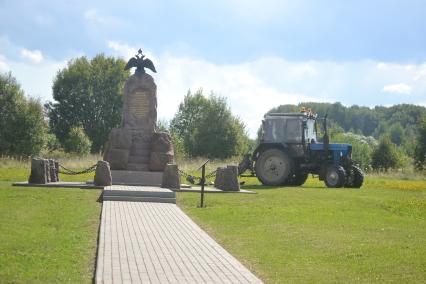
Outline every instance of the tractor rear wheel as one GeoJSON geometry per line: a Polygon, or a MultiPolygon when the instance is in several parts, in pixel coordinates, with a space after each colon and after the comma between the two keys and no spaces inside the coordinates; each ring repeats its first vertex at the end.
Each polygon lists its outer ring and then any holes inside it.
{"type": "Polygon", "coordinates": [[[295,174],[291,174],[287,181],[286,181],[285,185],[292,186],[299,186],[303,185],[306,181],[308,177],[308,173],[297,173],[295,174]]]}
{"type": "Polygon", "coordinates": [[[264,185],[271,185],[275,186],[284,184],[289,176],[293,168],[293,163],[290,157],[284,152],[278,149],[270,149],[261,153],[255,164],[255,169],[256,175],[261,183],[264,185]]]}
{"type": "Polygon", "coordinates": [[[364,177],[363,171],[357,166],[351,166],[348,172],[348,177],[346,182],[345,187],[350,188],[359,188],[361,187],[363,183],[364,177]]]}
{"type": "Polygon", "coordinates": [[[331,165],[327,167],[324,181],[325,181],[326,186],[330,188],[339,188],[344,186],[346,181],[346,177],[345,172],[343,167],[334,165],[331,165]]]}

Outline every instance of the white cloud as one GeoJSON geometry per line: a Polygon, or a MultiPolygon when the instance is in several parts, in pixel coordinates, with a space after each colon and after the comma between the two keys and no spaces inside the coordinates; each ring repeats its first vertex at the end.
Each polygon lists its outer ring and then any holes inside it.
{"type": "Polygon", "coordinates": [[[117,18],[112,16],[100,14],[96,9],[88,9],[83,14],[88,23],[92,24],[92,26],[97,26],[101,25],[105,27],[114,28],[118,28],[122,26],[122,22],[117,18]]]}
{"type": "Polygon", "coordinates": [[[9,69],[9,67],[7,63],[6,62],[6,58],[2,55],[0,55],[0,71],[8,71],[9,69]]]}
{"type": "Polygon", "coordinates": [[[43,60],[43,56],[40,50],[33,50],[33,51],[23,48],[22,48],[20,52],[21,56],[24,58],[28,59],[32,62],[37,64],[42,62],[43,60]]]}
{"type": "Polygon", "coordinates": [[[58,71],[66,66],[67,62],[66,60],[52,61],[54,60],[45,60],[41,63],[36,65],[24,62],[18,62],[12,61],[8,62],[13,76],[16,78],[23,88],[27,96],[35,97],[39,98],[44,101],[52,100],[52,89],[53,81],[55,76],[58,71]]]}
{"type": "Polygon", "coordinates": [[[410,94],[412,89],[411,86],[408,85],[403,83],[399,83],[397,84],[393,84],[384,86],[382,90],[382,92],[392,93],[401,94],[410,94]]]}
{"type": "MultiPolygon", "coordinates": [[[[402,65],[391,63],[371,61],[343,62],[321,61],[304,61],[296,62],[277,57],[262,57],[252,61],[233,64],[217,64],[201,59],[174,53],[166,52],[162,54],[149,54],[156,66],[161,66],[154,75],[158,90],[158,109],[159,117],[163,119],[171,119],[177,111],[179,103],[190,88],[193,92],[202,87],[206,95],[212,91],[227,98],[229,104],[234,114],[238,115],[246,124],[251,137],[254,137],[264,114],[272,108],[284,104],[296,104],[307,101],[324,102],[334,102],[338,101],[346,105],[356,105],[370,106],[387,104],[392,105],[398,103],[419,103],[425,101],[420,95],[426,93],[426,84],[420,79],[416,80],[426,64],[420,65],[402,65]],[[392,96],[393,93],[412,94],[403,98],[396,96],[392,96]],[[391,84],[397,80],[402,80],[410,84],[391,84]],[[378,90],[382,90],[382,95],[378,96],[378,90]]],[[[132,57],[138,48],[111,40],[108,44],[114,55],[120,55],[126,58],[132,57]]]]}
{"type": "Polygon", "coordinates": [[[125,44],[122,44],[116,41],[108,41],[108,47],[113,50],[114,50],[117,55],[123,57],[127,59],[129,59],[135,55],[137,50],[138,49],[136,49],[125,44]]]}
{"type": "Polygon", "coordinates": [[[422,80],[426,81],[426,63],[421,65],[416,68],[414,78],[415,81],[422,80]]]}
{"type": "Polygon", "coordinates": [[[103,24],[107,22],[107,21],[104,17],[100,16],[96,10],[94,9],[90,9],[85,11],[84,16],[86,20],[103,24]]]}
{"type": "MultiPolygon", "coordinates": [[[[269,74],[257,75],[258,70],[266,70],[272,59],[255,61],[248,63],[229,65],[217,65],[204,60],[187,57],[176,56],[167,53],[158,57],[161,62],[162,70],[157,74],[153,75],[157,83],[158,93],[158,105],[159,117],[166,119],[171,119],[177,111],[177,107],[189,89],[194,92],[201,88],[206,96],[212,91],[219,95],[226,97],[229,104],[234,114],[238,115],[245,123],[250,136],[254,137],[264,115],[268,110],[281,104],[296,104],[302,101],[324,101],[324,99],[311,97],[302,92],[277,88],[269,84],[265,79],[269,74]]],[[[306,72],[311,77],[313,68],[307,68],[307,63],[296,66],[291,70],[300,70],[294,77],[299,77],[306,72]]]]}
{"type": "Polygon", "coordinates": [[[386,70],[387,68],[387,64],[382,62],[378,62],[380,63],[377,63],[376,68],[379,70],[386,70]]]}

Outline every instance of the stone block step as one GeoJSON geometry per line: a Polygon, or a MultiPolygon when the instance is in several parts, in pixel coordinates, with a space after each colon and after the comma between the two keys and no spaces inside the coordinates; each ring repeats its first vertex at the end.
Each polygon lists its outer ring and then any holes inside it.
{"type": "Polygon", "coordinates": [[[112,177],[112,181],[113,185],[117,184],[118,185],[131,185],[152,186],[161,186],[163,174],[163,172],[138,171],[133,171],[129,170],[125,171],[117,170],[111,170],[112,177]]]}
{"type": "Polygon", "coordinates": [[[132,163],[128,163],[127,165],[127,169],[130,171],[148,171],[149,169],[149,168],[148,164],[132,163]]]}
{"type": "Polygon", "coordinates": [[[131,153],[128,159],[128,163],[131,164],[148,164],[150,160],[150,156],[148,155],[132,155],[132,153],[131,153]]]}
{"type": "MultiPolygon", "coordinates": [[[[175,192],[170,190],[158,191],[153,190],[151,191],[145,189],[143,190],[132,190],[111,189],[107,190],[104,190],[103,194],[104,198],[106,196],[118,196],[139,197],[147,197],[168,198],[173,198],[177,197],[175,192]]],[[[137,186],[133,186],[136,188],[143,188],[145,187],[137,186]]],[[[119,186],[114,186],[114,188],[118,187],[119,186]]],[[[162,189],[164,188],[160,188],[158,189],[162,189]]]]}
{"type": "Polygon", "coordinates": [[[131,149],[150,149],[151,147],[151,142],[145,142],[133,141],[133,143],[131,147],[131,149]]]}
{"type": "Polygon", "coordinates": [[[146,197],[128,196],[104,196],[102,201],[123,201],[140,202],[144,202],[163,203],[169,203],[176,204],[176,198],[170,198],[150,197],[146,197]]]}
{"type": "Polygon", "coordinates": [[[146,149],[138,148],[131,148],[130,153],[130,155],[140,156],[141,155],[145,155],[150,156],[151,151],[150,148],[146,149]]]}
{"type": "Polygon", "coordinates": [[[152,137],[152,135],[142,135],[142,136],[137,134],[138,131],[135,131],[137,132],[133,134],[133,144],[147,144],[151,143],[152,137]]]}
{"type": "Polygon", "coordinates": [[[130,147],[135,148],[150,148],[151,144],[151,141],[144,141],[138,140],[134,140],[132,146],[130,147]]]}

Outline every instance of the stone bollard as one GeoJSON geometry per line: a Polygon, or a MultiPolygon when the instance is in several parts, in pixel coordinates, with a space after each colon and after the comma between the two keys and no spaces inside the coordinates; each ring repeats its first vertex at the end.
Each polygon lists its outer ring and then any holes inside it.
{"type": "Polygon", "coordinates": [[[180,189],[180,181],[178,167],[176,164],[167,164],[164,171],[162,180],[162,184],[161,187],[163,188],[176,189],[180,189]]]}
{"type": "Polygon", "coordinates": [[[226,167],[221,167],[217,168],[215,182],[214,181],[214,186],[219,189],[226,191],[239,191],[240,189],[239,183],[238,180],[238,167],[229,165],[225,168],[226,167]]]}
{"type": "Polygon", "coordinates": [[[55,163],[56,162],[52,159],[50,159],[48,160],[49,166],[49,172],[50,180],[48,181],[52,182],[56,182],[58,181],[57,178],[55,163]]]}
{"type": "Polygon", "coordinates": [[[55,163],[55,177],[57,182],[61,181],[59,179],[59,162],[55,160],[54,165],[55,163]]]}
{"type": "Polygon", "coordinates": [[[34,158],[31,161],[31,173],[29,178],[28,183],[41,184],[45,184],[49,182],[49,178],[48,171],[49,167],[48,165],[48,161],[44,159],[40,159],[34,158]]]}
{"type": "Polygon", "coordinates": [[[216,171],[216,174],[214,183],[214,187],[218,188],[219,189],[223,188],[224,184],[224,170],[227,168],[223,167],[218,167],[216,171]]]}
{"type": "Polygon", "coordinates": [[[46,163],[45,161],[45,167],[46,181],[47,183],[51,181],[50,174],[50,169],[49,160],[47,159],[45,159],[46,163]]]}
{"type": "Polygon", "coordinates": [[[106,161],[98,161],[95,173],[94,182],[95,185],[100,186],[108,186],[112,185],[112,179],[110,167],[109,163],[106,161]]]}

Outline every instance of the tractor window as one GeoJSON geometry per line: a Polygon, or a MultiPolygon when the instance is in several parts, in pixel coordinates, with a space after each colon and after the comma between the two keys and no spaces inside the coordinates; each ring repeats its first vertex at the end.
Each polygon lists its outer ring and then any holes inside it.
{"type": "Polygon", "coordinates": [[[305,137],[306,141],[312,141],[312,138],[315,141],[317,141],[315,130],[315,120],[311,119],[308,119],[307,122],[307,128],[305,133],[305,137]]]}
{"type": "Polygon", "coordinates": [[[263,126],[264,134],[264,140],[270,142],[278,142],[283,140],[284,135],[284,126],[285,120],[279,119],[271,119],[265,121],[263,126]]]}
{"type": "Polygon", "coordinates": [[[286,141],[291,142],[301,143],[302,139],[302,123],[300,119],[298,118],[296,119],[287,119],[286,132],[286,141]]]}

